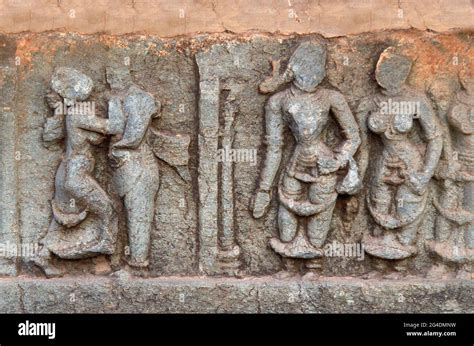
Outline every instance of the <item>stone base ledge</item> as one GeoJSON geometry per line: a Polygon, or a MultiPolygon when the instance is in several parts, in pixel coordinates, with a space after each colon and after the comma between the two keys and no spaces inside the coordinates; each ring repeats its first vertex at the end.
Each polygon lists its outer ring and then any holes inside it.
{"type": "Polygon", "coordinates": [[[474,313],[474,281],[464,280],[439,281],[433,280],[378,281],[349,278],[322,278],[317,281],[291,280],[277,280],[271,277],[237,279],[198,277],[173,277],[146,279],[126,277],[98,277],[91,276],[82,278],[37,279],[22,277],[12,279],[0,279],[0,313],[7,313],[474,313]]]}

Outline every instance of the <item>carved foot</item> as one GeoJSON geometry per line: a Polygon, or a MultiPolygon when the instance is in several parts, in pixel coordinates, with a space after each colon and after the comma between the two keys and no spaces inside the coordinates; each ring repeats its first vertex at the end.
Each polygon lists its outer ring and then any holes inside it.
{"type": "Polygon", "coordinates": [[[219,257],[222,262],[228,262],[235,261],[240,255],[240,247],[236,245],[228,249],[219,251],[219,257]]]}
{"type": "Polygon", "coordinates": [[[44,249],[36,256],[31,259],[31,262],[44,272],[47,278],[51,278],[60,277],[64,276],[65,272],[64,270],[55,266],[51,263],[51,254],[45,249],[44,249]]]}
{"type": "Polygon", "coordinates": [[[298,274],[297,272],[286,270],[282,270],[273,275],[274,278],[280,280],[284,280],[296,277],[298,274]]]}
{"type": "Polygon", "coordinates": [[[114,277],[116,277],[120,279],[131,279],[134,277],[147,278],[150,276],[148,268],[144,268],[132,267],[128,265],[125,265],[125,267],[111,274],[114,277]]]}
{"type": "Polygon", "coordinates": [[[459,246],[455,244],[451,241],[441,242],[431,241],[427,241],[426,246],[427,250],[433,254],[436,255],[446,262],[459,263],[470,263],[474,262],[474,249],[470,249],[463,246],[459,246]]]}
{"type": "Polygon", "coordinates": [[[378,237],[374,237],[370,235],[365,235],[363,241],[364,248],[365,252],[373,256],[384,259],[395,260],[405,259],[411,257],[417,253],[417,248],[414,246],[409,246],[400,244],[395,238],[396,237],[390,235],[386,236],[378,237]]]}
{"type": "Polygon", "coordinates": [[[382,278],[382,274],[380,272],[373,270],[372,271],[365,273],[362,277],[362,279],[367,280],[377,279],[381,279],[382,278]]]}
{"type": "Polygon", "coordinates": [[[89,250],[89,252],[99,254],[109,255],[113,254],[115,249],[115,245],[108,239],[105,239],[92,246],[89,250]]]}
{"type": "Polygon", "coordinates": [[[132,259],[128,259],[127,262],[130,267],[137,268],[147,268],[149,265],[149,261],[147,260],[144,261],[132,259]]]}
{"type": "Polygon", "coordinates": [[[127,262],[128,263],[127,268],[130,273],[134,276],[138,277],[147,278],[149,277],[149,272],[148,265],[149,267],[149,262],[148,260],[142,261],[130,259],[128,259],[127,262]]]}
{"type": "Polygon", "coordinates": [[[314,247],[303,236],[299,236],[292,241],[288,243],[283,242],[276,238],[272,238],[269,243],[273,250],[284,257],[289,258],[295,258],[310,259],[323,257],[323,251],[314,247]]]}
{"type": "Polygon", "coordinates": [[[427,278],[432,279],[442,279],[446,280],[447,279],[451,279],[451,276],[449,272],[449,268],[445,265],[443,264],[439,264],[431,267],[426,276],[427,278]]]}
{"type": "Polygon", "coordinates": [[[462,269],[458,271],[456,275],[456,279],[463,280],[473,280],[474,278],[474,277],[473,273],[470,272],[462,269]]]}
{"type": "Polygon", "coordinates": [[[320,275],[319,271],[314,270],[310,270],[302,276],[302,280],[309,281],[315,281],[319,280],[320,276],[320,275]]]}
{"type": "Polygon", "coordinates": [[[302,279],[305,280],[311,281],[318,280],[321,275],[322,271],[322,259],[320,258],[314,258],[316,259],[312,259],[305,261],[304,267],[306,268],[307,272],[303,275],[302,279]]]}
{"type": "Polygon", "coordinates": [[[122,280],[130,279],[132,278],[132,274],[131,274],[128,269],[127,271],[125,268],[121,269],[112,273],[111,276],[115,277],[119,279],[124,279],[122,280]]]}
{"type": "Polygon", "coordinates": [[[148,269],[149,268],[131,268],[130,270],[133,276],[143,278],[148,278],[150,277],[150,273],[148,269]]]}

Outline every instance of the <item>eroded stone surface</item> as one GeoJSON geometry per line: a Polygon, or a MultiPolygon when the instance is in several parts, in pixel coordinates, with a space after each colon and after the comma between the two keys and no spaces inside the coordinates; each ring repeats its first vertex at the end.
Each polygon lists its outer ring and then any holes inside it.
{"type": "Polygon", "coordinates": [[[167,39],[150,36],[87,36],[52,33],[1,36],[2,112],[1,164],[2,214],[0,242],[26,245],[47,244],[49,265],[62,271],[45,271],[48,276],[64,275],[64,279],[46,279],[30,256],[3,256],[0,262],[1,275],[15,277],[0,282],[13,306],[0,304],[5,309],[32,311],[160,312],[472,312],[472,196],[470,166],[473,37],[468,33],[437,34],[411,30],[375,33],[329,39],[319,35],[205,35],[167,39]],[[68,238],[75,229],[81,240],[113,235],[106,247],[80,243],[69,253],[55,241],[44,241],[58,219],[68,238]],[[93,100],[97,113],[70,119],[77,128],[65,127],[71,114],[56,114],[57,101],[69,106],[93,100]],[[63,164],[80,152],[90,160],[86,174],[79,174],[84,166],[63,164]],[[398,102],[410,101],[420,106],[412,112],[395,112],[391,107],[398,102]],[[68,194],[93,186],[84,200],[68,194]],[[90,146],[72,143],[83,130],[90,146]],[[86,229],[89,224],[103,231],[91,234],[86,229]]]}
{"type": "Polygon", "coordinates": [[[384,281],[323,278],[318,282],[309,282],[297,280],[289,281],[277,280],[267,277],[252,279],[179,278],[175,277],[157,279],[88,277],[78,282],[67,279],[4,279],[0,281],[0,291],[3,295],[0,313],[179,313],[365,313],[448,313],[472,313],[474,309],[472,298],[474,287],[472,281],[454,281],[450,282],[430,280],[384,281]]]}

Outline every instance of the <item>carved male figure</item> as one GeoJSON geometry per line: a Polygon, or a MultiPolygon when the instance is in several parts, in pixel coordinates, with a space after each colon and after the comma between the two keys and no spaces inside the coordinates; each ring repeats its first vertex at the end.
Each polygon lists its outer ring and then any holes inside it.
{"type": "MultiPolygon", "coordinates": [[[[280,64],[274,64],[274,75],[260,85],[260,91],[264,93],[274,92],[285,83],[292,82],[289,87],[271,96],[265,108],[266,136],[267,152],[256,195],[252,205],[254,217],[259,218],[265,214],[271,200],[272,185],[276,179],[282,158],[284,126],[288,126],[296,141],[296,145],[279,182],[278,191],[280,203],[278,211],[278,220],[280,239],[273,238],[270,242],[271,247],[284,258],[307,259],[306,268],[317,268],[317,259],[323,256],[323,248],[330,226],[334,207],[339,192],[354,192],[358,187],[357,168],[352,158],[360,143],[359,131],[355,120],[344,98],[339,92],[323,88],[319,85],[325,77],[326,49],[321,45],[310,41],[300,45],[290,58],[286,71],[280,75],[276,70],[280,64]],[[331,114],[339,126],[344,140],[335,148],[329,147],[323,140],[322,133],[327,126],[331,114]],[[351,171],[343,182],[339,181],[337,172],[349,166],[351,171]]],[[[285,261],[289,270],[292,261],[285,261]]]]}

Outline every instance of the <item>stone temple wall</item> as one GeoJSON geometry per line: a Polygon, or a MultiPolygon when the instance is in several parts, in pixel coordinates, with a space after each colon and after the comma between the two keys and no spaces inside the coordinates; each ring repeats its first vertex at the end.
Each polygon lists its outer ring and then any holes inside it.
{"type": "Polygon", "coordinates": [[[0,312],[474,312],[474,231],[474,4],[470,1],[176,1],[30,1],[0,0],[0,235],[0,312]]]}

